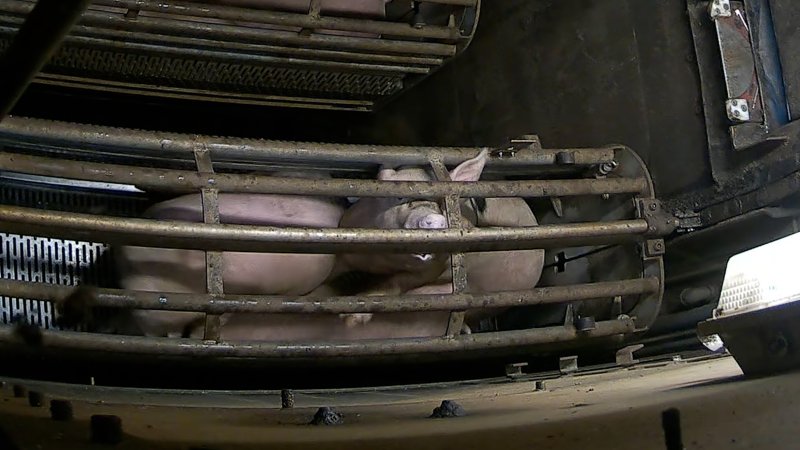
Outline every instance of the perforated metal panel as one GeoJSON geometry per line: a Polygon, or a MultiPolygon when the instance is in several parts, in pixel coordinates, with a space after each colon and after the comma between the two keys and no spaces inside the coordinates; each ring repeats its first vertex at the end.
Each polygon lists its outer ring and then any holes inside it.
{"type": "MultiPolygon", "coordinates": [[[[0,233],[0,277],[7,279],[71,286],[84,283],[94,285],[113,285],[115,276],[111,265],[103,262],[110,259],[110,249],[106,244],[0,233]]],[[[0,203],[21,206],[37,207],[43,209],[80,212],[105,211],[113,215],[132,216],[140,212],[146,203],[142,198],[61,186],[57,187],[28,182],[24,186],[18,181],[0,178],[0,203]]],[[[0,323],[8,324],[21,319],[48,329],[56,329],[57,312],[51,302],[4,296],[0,296],[0,323]]]]}

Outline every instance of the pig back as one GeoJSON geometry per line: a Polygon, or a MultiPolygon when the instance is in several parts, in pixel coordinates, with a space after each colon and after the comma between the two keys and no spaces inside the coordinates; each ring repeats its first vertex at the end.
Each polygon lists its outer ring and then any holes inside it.
{"type": "MultiPolygon", "coordinates": [[[[465,264],[468,270],[470,292],[492,292],[533,289],[540,279],[544,261],[544,249],[510,251],[469,253],[465,257],[465,264]]],[[[487,198],[485,210],[477,215],[477,227],[529,227],[538,225],[537,219],[527,204],[522,198],[487,198]]]]}
{"type": "MultiPolygon", "coordinates": [[[[223,252],[223,280],[225,292],[235,294],[302,295],[312,290],[328,276],[334,264],[334,255],[223,252]]],[[[205,256],[201,250],[163,249],[127,246],[118,249],[118,263],[122,287],[129,289],[156,291],[205,292],[205,256]]],[[[342,207],[330,201],[310,197],[250,194],[223,194],[219,196],[220,222],[229,224],[331,228],[337,226],[343,212],[342,207]]],[[[146,211],[145,216],[154,219],[202,222],[202,206],[200,194],[192,194],[157,204],[146,211]]]]}

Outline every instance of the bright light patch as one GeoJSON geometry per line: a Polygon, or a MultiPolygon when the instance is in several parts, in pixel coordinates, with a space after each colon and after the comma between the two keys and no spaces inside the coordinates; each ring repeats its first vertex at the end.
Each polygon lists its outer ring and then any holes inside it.
{"type": "Polygon", "coordinates": [[[723,317],[782,304],[800,299],[800,274],[797,264],[800,253],[800,232],[733,256],[728,263],[718,306],[714,313],[714,317],[723,317]]]}

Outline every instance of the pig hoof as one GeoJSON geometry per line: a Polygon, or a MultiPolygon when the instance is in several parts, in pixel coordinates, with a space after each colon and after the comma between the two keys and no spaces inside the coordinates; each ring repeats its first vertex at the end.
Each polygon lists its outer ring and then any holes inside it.
{"type": "Polygon", "coordinates": [[[364,325],[371,321],[372,317],[372,314],[358,313],[360,314],[340,314],[340,318],[344,320],[346,325],[351,328],[355,327],[359,325],[364,325]]]}

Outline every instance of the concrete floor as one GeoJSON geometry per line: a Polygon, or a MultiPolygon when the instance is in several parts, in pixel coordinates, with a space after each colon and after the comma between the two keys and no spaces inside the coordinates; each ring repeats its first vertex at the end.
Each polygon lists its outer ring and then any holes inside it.
{"type": "Polygon", "coordinates": [[[0,403],[0,425],[20,449],[90,448],[88,417],[93,414],[116,414],[122,419],[125,438],[116,448],[213,449],[280,448],[302,449],[319,448],[365,449],[492,448],[516,449],[551,448],[665,449],[660,413],[670,407],[680,410],[684,446],[688,449],[748,449],[795,448],[794,439],[800,411],[797,400],[800,389],[800,379],[795,373],[747,381],[732,358],[726,357],[707,360],[655,363],[631,368],[573,375],[547,380],[546,391],[536,391],[534,379],[513,381],[499,380],[460,384],[400,387],[375,390],[316,391],[296,392],[296,408],[281,411],[277,392],[235,392],[140,391],[98,387],[32,383],[27,387],[44,392],[48,398],[72,399],[76,418],[71,422],[50,421],[47,408],[29,407],[25,398],[12,398],[10,387],[16,380],[7,380],[0,403]],[[334,406],[345,415],[345,424],[335,427],[306,426],[318,406],[334,406]],[[431,419],[425,418],[442,399],[456,399],[466,410],[469,416],[455,419],[431,419]]]}

